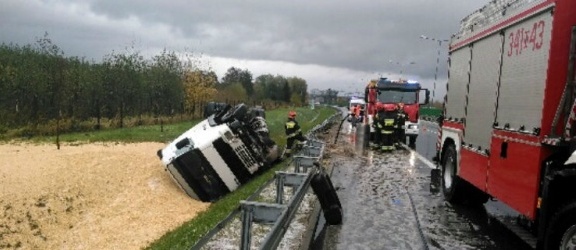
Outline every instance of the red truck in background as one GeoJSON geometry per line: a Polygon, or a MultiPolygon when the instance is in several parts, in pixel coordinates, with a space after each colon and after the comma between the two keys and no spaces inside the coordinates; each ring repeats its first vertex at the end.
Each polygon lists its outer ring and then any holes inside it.
{"type": "Polygon", "coordinates": [[[574,249],[576,244],[576,132],[574,123],[576,116],[576,84],[575,80],[576,48],[576,0],[494,0],[462,20],[460,31],[452,37],[449,49],[449,77],[440,129],[438,151],[443,193],[446,200],[453,203],[481,204],[492,198],[504,203],[518,212],[525,234],[518,234],[532,246],[541,249],[574,249]]]}
{"type": "Polygon", "coordinates": [[[368,119],[365,119],[365,124],[370,127],[370,133],[374,133],[374,129],[371,125],[373,121],[373,117],[377,111],[375,107],[378,102],[385,104],[393,104],[397,105],[400,103],[404,103],[404,112],[406,112],[408,116],[405,125],[405,133],[409,140],[409,145],[414,145],[419,134],[419,119],[420,105],[426,105],[429,101],[429,90],[422,88],[419,82],[403,80],[393,81],[386,78],[381,78],[378,80],[373,80],[366,86],[365,95],[366,109],[368,113],[368,119]],[[425,90],[425,100],[420,104],[420,92],[425,90]]]}

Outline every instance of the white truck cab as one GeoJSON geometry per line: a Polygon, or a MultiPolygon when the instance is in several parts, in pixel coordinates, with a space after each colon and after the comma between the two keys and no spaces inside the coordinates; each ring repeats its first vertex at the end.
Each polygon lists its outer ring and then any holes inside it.
{"type": "Polygon", "coordinates": [[[157,153],[166,169],[178,185],[192,198],[203,201],[214,201],[249,181],[256,175],[269,167],[272,163],[278,159],[278,150],[276,145],[268,136],[268,132],[255,131],[252,123],[259,123],[257,127],[262,127],[262,118],[256,116],[260,111],[249,109],[245,104],[239,104],[233,108],[229,106],[217,113],[210,116],[182,134],[157,153]]]}

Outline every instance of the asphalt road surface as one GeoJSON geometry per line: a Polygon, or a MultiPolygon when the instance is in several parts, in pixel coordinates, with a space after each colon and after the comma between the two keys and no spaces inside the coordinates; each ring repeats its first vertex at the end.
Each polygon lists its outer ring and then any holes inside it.
{"type": "MultiPolygon", "coordinates": [[[[348,250],[359,249],[530,249],[527,245],[496,220],[494,216],[512,216],[507,208],[497,202],[490,202],[483,207],[475,208],[455,206],[445,202],[439,189],[439,184],[431,179],[431,170],[435,167],[431,160],[436,151],[437,126],[430,122],[422,122],[422,128],[414,149],[400,149],[390,153],[377,152],[370,150],[363,152],[357,152],[356,157],[335,156],[333,160],[333,171],[332,180],[342,203],[344,216],[342,225],[326,226],[317,234],[313,249],[344,249],[348,250]]],[[[349,131],[346,124],[341,131],[343,135],[337,143],[351,143],[350,136],[345,136],[349,131]]]]}

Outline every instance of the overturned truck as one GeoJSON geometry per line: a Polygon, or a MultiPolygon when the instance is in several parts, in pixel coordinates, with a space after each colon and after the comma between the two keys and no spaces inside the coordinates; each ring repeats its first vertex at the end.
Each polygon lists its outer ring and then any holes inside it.
{"type": "Polygon", "coordinates": [[[273,163],[279,159],[278,147],[274,141],[270,139],[266,122],[261,110],[249,107],[244,104],[239,104],[233,107],[229,105],[218,112],[209,116],[204,120],[185,132],[157,153],[169,174],[182,189],[192,198],[206,202],[214,201],[235,190],[242,185],[248,182],[254,177],[270,167],[273,163]]]}

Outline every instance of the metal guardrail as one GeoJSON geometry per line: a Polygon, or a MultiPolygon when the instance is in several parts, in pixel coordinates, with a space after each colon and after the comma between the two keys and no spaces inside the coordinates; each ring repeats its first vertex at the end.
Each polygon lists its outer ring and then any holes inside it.
{"type": "Polygon", "coordinates": [[[275,176],[276,182],[276,202],[272,203],[241,201],[242,219],[242,233],[240,249],[247,250],[251,248],[251,233],[252,223],[273,224],[272,228],[268,233],[261,244],[260,249],[275,249],[277,248],[303,199],[310,186],[311,179],[317,172],[316,166],[321,158],[324,151],[324,143],[314,140],[308,140],[307,144],[303,147],[302,151],[303,155],[298,155],[294,156],[295,169],[294,173],[282,172],[278,171],[275,176]],[[284,188],[286,185],[295,189],[293,195],[287,204],[283,206],[284,188]]]}
{"type": "Polygon", "coordinates": [[[324,143],[316,137],[317,133],[324,132],[332,126],[342,114],[338,112],[321,123],[317,125],[310,130],[306,135],[309,140],[302,148],[303,150],[292,156],[292,162],[294,165],[294,173],[276,172],[275,178],[266,183],[261,187],[246,200],[240,202],[240,206],[229,214],[227,217],[220,222],[195,244],[191,249],[200,249],[209,242],[211,238],[215,236],[217,232],[225,227],[238,213],[242,213],[241,215],[243,226],[241,237],[241,241],[246,243],[248,247],[240,249],[250,249],[251,237],[250,231],[251,225],[244,228],[244,221],[254,223],[264,223],[268,224],[275,223],[265,240],[262,249],[272,249],[279,243],[286,231],[296,212],[298,207],[304,196],[299,196],[300,192],[306,193],[310,184],[309,180],[314,172],[313,170],[320,161],[324,153],[324,143]],[[261,203],[252,201],[261,193],[264,188],[270,185],[272,181],[276,181],[277,192],[275,204],[267,204],[260,206],[261,203]],[[295,191],[288,205],[283,205],[281,200],[284,193],[284,186],[291,186],[295,191]],[[253,212],[244,214],[245,210],[253,212]],[[294,209],[291,209],[290,203],[294,209]]]}

